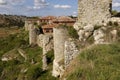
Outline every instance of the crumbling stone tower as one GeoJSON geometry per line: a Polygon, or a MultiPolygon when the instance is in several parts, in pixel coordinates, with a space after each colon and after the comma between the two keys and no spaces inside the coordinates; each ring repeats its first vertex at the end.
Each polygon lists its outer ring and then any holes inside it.
{"type": "Polygon", "coordinates": [[[102,23],[107,21],[107,19],[111,17],[112,4],[112,0],[78,0],[78,19],[77,24],[78,22],[81,26],[84,25],[82,26],[89,24],[95,25],[98,24],[102,24],[102,23]]]}
{"type": "Polygon", "coordinates": [[[64,47],[65,42],[68,38],[68,32],[66,28],[62,26],[57,26],[59,27],[53,28],[53,33],[54,31],[53,35],[54,43],[54,55],[53,68],[52,75],[56,77],[61,76],[62,75],[64,71],[63,66],[64,68],[64,53],[65,45],[64,47]]]}
{"type": "Polygon", "coordinates": [[[32,45],[36,45],[37,43],[37,35],[35,27],[33,24],[30,24],[29,27],[30,27],[29,34],[29,44],[32,45]]]}

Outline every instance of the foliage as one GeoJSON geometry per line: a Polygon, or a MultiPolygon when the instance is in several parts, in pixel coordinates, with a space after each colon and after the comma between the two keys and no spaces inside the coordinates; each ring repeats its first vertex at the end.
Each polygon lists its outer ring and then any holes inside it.
{"type": "Polygon", "coordinates": [[[68,26],[64,25],[64,27],[66,27],[68,31],[70,37],[77,39],[79,38],[77,31],[72,27],[74,26],[68,26]]]}
{"type": "Polygon", "coordinates": [[[114,16],[118,13],[116,10],[113,10],[112,13],[113,17],[114,16]]]}
{"type": "Polygon", "coordinates": [[[35,65],[31,66],[28,70],[26,74],[27,75],[27,79],[30,80],[35,80],[40,76],[42,75],[42,70],[39,65],[35,65]]]}
{"type": "Polygon", "coordinates": [[[48,52],[46,58],[47,56],[47,61],[48,65],[50,62],[51,64],[54,58],[54,50],[52,50],[48,52]]]}
{"type": "MultiPolygon", "coordinates": [[[[11,51],[11,50],[20,48],[25,51],[26,57],[27,55],[27,59],[28,60],[24,61],[22,56],[19,55],[18,58],[11,61],[5,62],[0,61],[0,80],[15,80],[19,79],[20,80],[24,80],[25,76],[26,78],[26,80],[59,80],[56,78],[52,77],[51,73],[52,69],[53,52],[54,51],[47,52],[50,53],[46,56],[48,56],[49,63],[48,66],[49,64],[49,69],[46,71],[42,71],[42,48],[41,48],[37,46],[30,46],[28,42],[29,42],[28,33],[29,32],[26,32],[22,30],[21,29],[21,33],[19,33],[12,35],[9,36],[4,38],[0,38],[0,58],[7,52],[11,51]],[[27,70],[23,73],[24,72],[20,72],[24,70],[27,70]]],[[[18,54],[20,53],[15,53],[18,54]]]]}

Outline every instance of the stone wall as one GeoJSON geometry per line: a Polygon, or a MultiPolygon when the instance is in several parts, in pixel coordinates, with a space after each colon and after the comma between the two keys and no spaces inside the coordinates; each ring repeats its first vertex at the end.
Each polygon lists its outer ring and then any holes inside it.
{"type": "Polygon", "coordinates": [[[29,31],[30,29],[30,25],[34,24],[29,22],[30,21],[25,21],[25,26],[24,24],[25,30],[25,31],[29,31]]]}
{"type": "Polygon", "coordinates": [[[120,17],[113,17],[109,19],[109,21],[113,22],[117,22],[120,26],[120,17]]]}
{"type": "Polygon", "coordinates": [[[43,47],[43,40],[44,34],[41,34],[37,36],[37,43],[39,47],[43,47]]]}
{"type": "Polygon", "coordinates": [[[42,39],[43,45],[42,49],[43,47],[43,59],[42,57],[43,67],[42,65],[43,69],[43,70],[47,70],[47,66],[48,68],[47,63],[47,59],[46,54],[47,56],[48,51],[52,50],[54,46],[53,45],[53,35],[51,34],[44,34],[43,37],[43,41],[42,39]]]}
{"type": "Polygon", "coordinates": [[[32,45],[36,45],[37,43],[37,35],[35,26],[32,24],[28,26],[30,27],[29,34],[29,44],[32,45]]]}
{"type": "Polygon", "coordinates": [[[66,40],[65,43],[64,56],[65,69],[69,66],[70,62],[75,58],[77,58],[75,57],[79,54],[79,50],[74,40],[74,39],[69,38],[69,40],[66,40]]]}
{"type": "Polygon", "coordinates": [[[54,55],[53,68],[52,75],[56,77],[61,76],[63,74],[64,70],[63,66],[64,68],[64,51],[65,47],[64,46],[65,42],[68,38],[68,32],[66,28],[61,26],[59,27],[57,27],[53,29],[54,44],[54,55]]]}
{"type": "Polygon", "coordinates": [[[80,23],[79,27],[81,25],[92,24],[93,25],[100,24],[105,21],[107,21],[107,19],[111,17],[111,12],[112,4],[112,0],[78,0],[78,22],[76,23],[80,23]]]}

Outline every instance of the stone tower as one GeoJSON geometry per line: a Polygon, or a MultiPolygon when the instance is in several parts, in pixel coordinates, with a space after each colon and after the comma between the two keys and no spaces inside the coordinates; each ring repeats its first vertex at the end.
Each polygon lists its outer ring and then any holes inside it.
{"type": "Polygon", "coordinates": [[[89,24],[95,25],[98,24],[102,24],[102,23],[107,21],[109,17],[110,19],[111,15],[112,5],[112,0],[78,0],[78,19],[77,23],[82,26],[89,24]]]}
{"type": "Polygon", "coordinates": [[[30,24],[29,27],[30,27],[29,34],[29,44],[32,45],[36,45],[37,43],[37,35],[35,27],[33,24],[30,24]]]}
{"type": "Polygon", "coordinates": [[[65,50],[64,46],[65,42],[68,38],[68,32],[66,28],[61,26],[54,28],[53,29],[54,34],[53,32],[54,42],[54,57],[53,66],[53,70],[52,75],[56,77],[57,77],[62,75],[64,71],[63,67],[64,65],[64,48],[65,50]]]}

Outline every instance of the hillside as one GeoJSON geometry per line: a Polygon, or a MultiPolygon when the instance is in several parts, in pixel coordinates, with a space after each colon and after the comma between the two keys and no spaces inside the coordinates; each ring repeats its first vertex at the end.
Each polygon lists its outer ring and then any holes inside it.
{"type": "Polygon", "coordinates": [[[49,52],[47,56],[49,60],[48,65],[49,65],[48,70],[44,71],[42,69],[42,48],[38,47],[37,45],[31,46],[30,46],[28,42],[29,42],[28,39],[28,32],[23,31],[25,30],[19,29],[20,33],[12,34],[6,37],[2,38],[0,38],[0,80],[59,80],[56,78],[52,77],[51,73],[52,69],[53,54],[53,50],[49,52]]]}
{"type": "Polygon", "coordinates": [[[11,27],[15,26],[22,27],[24,26],[24,22],[27,17],[25,16],[9,15],[1,14],[0,14],[0,27],[11,27]]]}
{"type": "Polygon", "coordinates": [[[115,44],[103,45],[96,45],[93,47],[89,49],[87,49],[80,53],[80,55],[74,60],[66,71],[65,73],[66,77],[67,80],[120,80],[120,43],[113,43],[115,44]]]}

